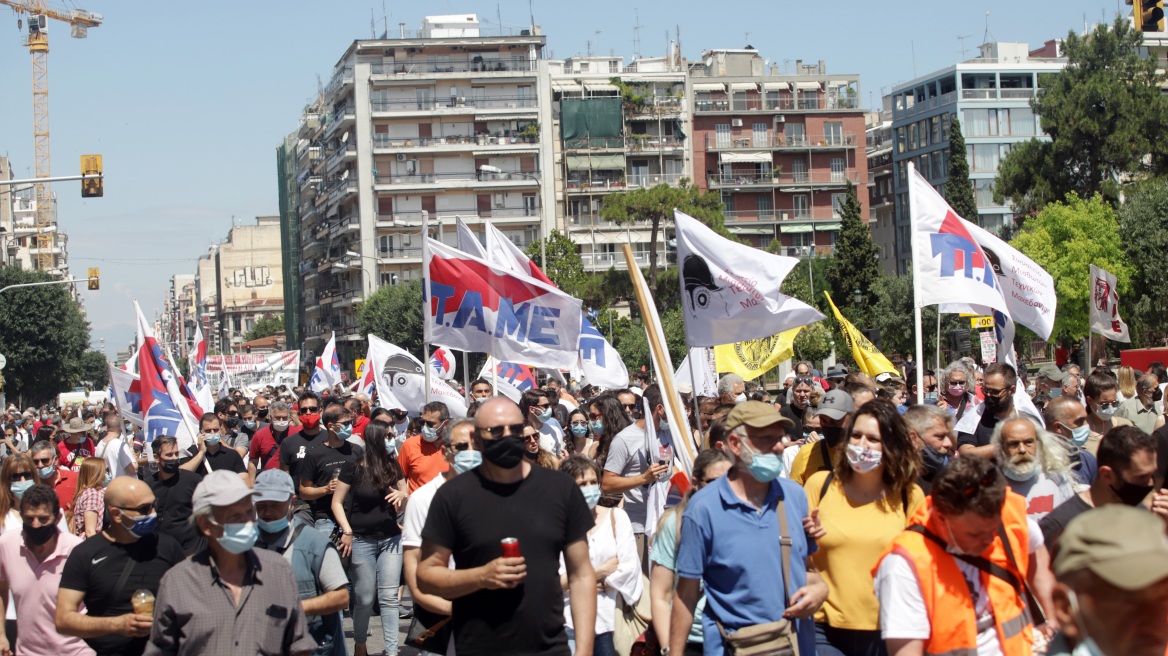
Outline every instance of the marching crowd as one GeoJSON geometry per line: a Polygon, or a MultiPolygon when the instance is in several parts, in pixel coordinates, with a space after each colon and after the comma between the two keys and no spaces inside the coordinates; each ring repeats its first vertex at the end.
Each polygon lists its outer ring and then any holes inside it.
{"type": "Polygon", "coordinates": [[[145,441],[112,405],[9,410],[0,417],[0,599],[7,621],[0,656],[99,654],[364,654],[378,615],[387,655],[404,647],[462,656],[497,654],[903,656],[1061,655],[1160,656],[1168,647],[1168,446],[1162,397],[1168,371],[1044,366],[1031,378],[1007,365],[961,361],[923,375],[925,404],[917,405],[916,372],[876,377],[799,362],[777,393],[725,375],[711,397],[681,389],[688,424],[679,436],[670,431],[662,388],[639,373],[631,389],[601,390],[553,380],[513,402],[481,378],[469,385],[467,417],[454,416],[442,401],[415,408],[382,407],[366,396],[269,387],[252,395],[234,390],[200,418],[197,442],[184,450],[173,436],[145,441]],[[352,614],[352,637],[346,640],[343,615],[352,614]],[[408,632],[399,634],[399,617],[411,619],[408,632]],[[676,465],[693,462],[688,478],[676,465]]]}

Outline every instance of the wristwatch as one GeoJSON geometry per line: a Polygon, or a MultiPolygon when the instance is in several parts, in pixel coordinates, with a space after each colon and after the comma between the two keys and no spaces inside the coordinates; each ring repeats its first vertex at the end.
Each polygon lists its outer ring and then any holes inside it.
{"type": "Polygon", "coordinates": [[[660,656],[668,656],[670,652],[670,647],[668,646],[663,646],[665,647],[660,647],[660,656]]]}

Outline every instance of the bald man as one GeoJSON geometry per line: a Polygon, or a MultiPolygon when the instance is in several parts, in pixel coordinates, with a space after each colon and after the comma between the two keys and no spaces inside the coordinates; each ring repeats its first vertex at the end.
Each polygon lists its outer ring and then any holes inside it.
{"type": "Polygon", "coordinates": [[[57,632],[82,638],[98,656],[120,654],[136,655],[143,654],[153,619],[149,613],[135,613],[130,599],[135,590],[144,589],[156,594],[162,575],[185,557],[175,538],[154,532],[158,522],[154,507],[155,495],[147,484],[132,477],[115,477],[105,492],[105,505],[111,521],[106,529],[75,547],[65,564],[58,593],[55,621],[57,632]],[[87,612],[78,611],[83,603],[87,612]]]}
{"type": "Polygon", "coordinates": [[[437,490],[422,532],[421,558],[416,575],[421,593],[452,600],[455,649],[457,653],[502,653],[555,654],[568,653],[558,561],[563,556],[569,587],[571,622],[567,628],[574,632],[577,653],[593,653],[597,578],[588,556],[587,533],[593,524],[593,514],[573,478],[563,473],[534,466],[524,457],[523,431],[524,418],[517,405],[505,397],[495,397],[482,404],[475,416],[474,447],[483,453],[483,464],[449,480],[437,490]],[[503,558],[501,541],[514,539],[521,556],[503,558]],[[447,568],[452,555],[458,569],[447,568]]]}

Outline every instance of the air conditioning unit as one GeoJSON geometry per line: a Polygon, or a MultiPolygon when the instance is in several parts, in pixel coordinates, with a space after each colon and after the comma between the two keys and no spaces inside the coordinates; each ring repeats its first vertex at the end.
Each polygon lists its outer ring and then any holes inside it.
{"type": "Polygon", "coordinates": [[[732,127],[743,127],[743,123],[742,119],[732,119],[732,127]]]}
{"type": "Polygon", "coordinates": [[[397,162],[398,161],[406,161],[407,157],[408,156],[404,153],[400,153],[396,155],[397,162]]]}
{"type": "Polygon", "coordinates": [[[411,247],[412,243],[412,235],[407,234],[402,236],[402,247],[407,248],[411,247]]]}
{"type": "Polygon", "coordinates": [[[801,249],[801,254],[805,256],[810,254],[811,252],[811,246],[802,246],[801,249]]]}
{"type": "Polygon", "coordinates": [[[775,117],[775,122],[780,123],[785,123],[785,116],[783,115],[779,115],[775,117]]]}

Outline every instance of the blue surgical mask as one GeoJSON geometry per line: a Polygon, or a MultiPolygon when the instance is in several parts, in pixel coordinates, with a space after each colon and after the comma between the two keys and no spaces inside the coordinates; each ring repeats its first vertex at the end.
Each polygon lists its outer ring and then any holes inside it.
{"type": "Polygon", "coordinates": [[[44,467],[38,468],[38,474],[42,480],[46,479],[51,478],[56,470],[55,465],[49,465],[44,467]]]}
{"type": "Polygon", "coordinates": [[[549,407],[538,415],[537,414],[537,419],[542,422],[545,422],[551,419],[553,415],[551,407],[549,407]]]}
{"type": "Polygon", "coordinates": [[[23,494],[35,483],[28,479],[14,482],[10,486],[11,493],[18,499],[22,498],[23,494]]]}
{"type": "Polygon", "coordinates": [[[783,472],[783,462],[779,455],[772,453],[763,454],[754,452],[752,448],[743,439],[744,454],[750,453],[749,461],[746,465],[747,470],[751,476],[761,483],[768,483],[774,480],[783,472]]]}
{"type": "Polygon", "coordinates": [[[583,494],[588,507],[591,509],[595,508],[601,496],[601,491],[599,485],[591,484],[580,488],[583,494]]]}
{"type": "Polygon", "coordinates": [[[482,465],[482,452],[467,449],[469,450],[459,451],[455,453],[452,466],[458,475],[482,465]]]}
{"type": "Polygon", "coordinates": [[[15,423],[16,426],[19,427],[23,425],[23,420],[16,420],[15,423]]]}
{"type": "Polygon", "coordinates": [[[578,425],[574,425],[570,428],[572,434],[576,437],[583,437],[587,434],[588,430],[588,426],[578,425]]]}
{"type": "Polygon", "coordinates": [[[246,421],[243,421],[243,426],[249,430],[255,430],[257,423],[255,420],[246,421]]]}
{"type": "Polygon", "coordinates": [[[397,444],[395,439],[391,437],[386,437],[384,441],[386,450],[391,456],[396,455],[397,451],[397,444]]]}
{"type": "Polygon", "coordinates": [[[433,428],[429,426],[423,425],[421,428],[422,436],[424,440],[431,443],[437,440],[439,436],[437,429],[433,428]]]}
{"type": "Polygon", "coordinates": [[[353,427],[352,422],[348,422],[341,425],[336,432],[337,437],[342,440],[347,440],[352,434],[353,427]]]}
{"type": "Polygon", "coordinates": [[[134,536],[140,538],[146,537],[154,533],[158,525],[158,521],[157,512],[147,515],[131,518],[132,525],[126,529],[134,536]]]}
{"type": "Polygon", "coordinates": [[[602,435],[604,432],[604,425],[602,420],[594,420],[589,422],[592,431],[594,435],[602,435]]]}
{"type": "Polygon", "coordinates": [[[1071,439],[1074,444],[1079,447],[1083,447],[1090,438],[1090,427],[1087,423],[1077,428],[1071,430],[1072,434],[1071,439]]]}
{"type": "Polygon", "coordinates": [[[1056,387],[1048,390],[1048,396],[1052,399],[1061,396],[1063,391],[1061,387],[1056,387]]]}
{"type": "Polygon", "coordinates": [[[289,525],[289,518],[285,516],[277,520],[271,521],[257,520],[257,524],[260,530],[270,534],[275,534],[280,533],[287,529],[289,525]]]}
{"type": "Polygon", "coordinates": [[[209,447],[220,443],[221,439],[221,435],[217,434],[207,434],[205,437],[205,445],[209,447]]]}
{"type": "Polygon", "coordinates": [[[1069,589],[1067,592],[1074,617],[1074,620],[1082,637],[1082,642],[1076,646],[1072,652],[1072,656],[1104,656],[1104,653],[1098,646],[1085,629],[1080,616],[1081,614],[1075,591],[1069,589]]]}
{"type": "Polygon", "coordinates": [[[258,538],[258,528],[255,522],[231,523],[222,525],[224,533],[222,537],[216,539],[217,543],[228,552],[235,554],[241,554],[251,549],[255,544],[258,538]]]}

